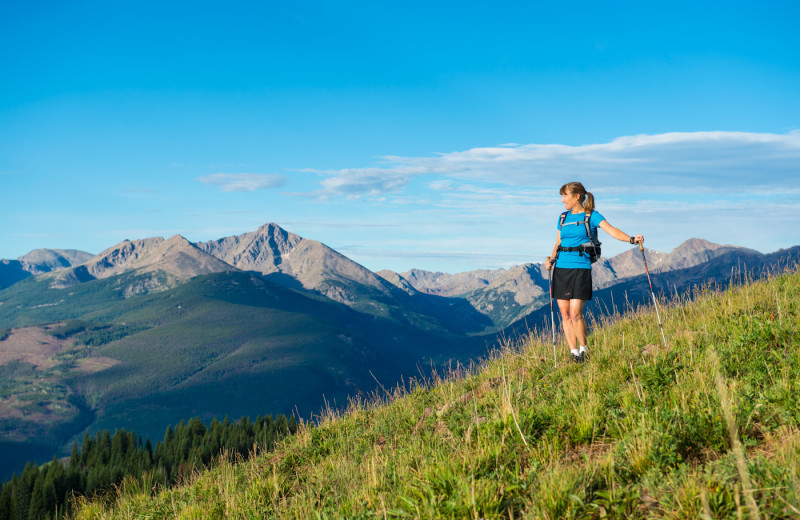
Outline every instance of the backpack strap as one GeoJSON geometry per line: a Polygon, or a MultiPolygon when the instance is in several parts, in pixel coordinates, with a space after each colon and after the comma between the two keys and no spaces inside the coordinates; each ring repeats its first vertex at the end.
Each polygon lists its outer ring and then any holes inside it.
{"type": "Polygon", "coordinates": [[[561,214],[559,222],[559,225],[562,229],[564,226],[571,225],[580,225],[584,222],[580,221],[576,221],[567,223],[564,222],[569,212],[565,212],[561,214]]]}
{"type": "Polygon", "coordinates": [[[590,221],[593,211],[585,214],[583,222],[584,223],[587,236],[588,239],[593,242],[594,238],[591,230],[590,221]]]}
{"type": "Polygon", "coordinates": [[[566,218],[569,212],[567,210],[560,215],[559,226],[559,228],[560,230],[563,226],[566,218]]]}

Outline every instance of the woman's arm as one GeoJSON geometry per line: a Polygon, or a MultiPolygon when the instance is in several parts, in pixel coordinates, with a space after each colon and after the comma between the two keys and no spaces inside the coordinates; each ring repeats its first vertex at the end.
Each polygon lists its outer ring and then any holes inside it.
{"type": "Polygon", "coordinates": [[[560,233],[560,229],[557,236],[557,240],[554,246],[550,261],[545,261],[545,269],[550,270],[552,263],[556,257],[561,240],[560,233]]]}
{"type": "MultiPolygon", "coordinates": [[[[599,227],[608,233],[612,237],[621,241],[630,242],[631,236],[625,233],[609,224],[607,220],[603,220],[599,225],[599,227]]],[[[635,236],[633,243],[642,243],[644,239],[643,235],[639,234],[635,236]]]]}

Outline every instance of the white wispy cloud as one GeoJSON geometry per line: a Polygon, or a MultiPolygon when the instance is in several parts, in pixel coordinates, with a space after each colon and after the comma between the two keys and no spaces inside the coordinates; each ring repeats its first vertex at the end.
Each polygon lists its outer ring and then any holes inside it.
{"type": "Polygon", "coordinates": [[[299,193],[295,194],[315,197],[325,199],[338,196],[344,196],[351,199],[359,198],[364,195],[371,196],[377,196],[387,193],[400,191],[407,186],[410,181],[417,176],[429,173],[425,167],[409,167],[398,164],[391,164],[386,167],[374,167],[332,170],[306,169],[296,170],[305,173],[315,173],[325,178],[320,182],[322,189],[309,193],[299,193]]]}
{"type": "Polygon", "coordinates": [[[335,175],[326,179],[321,182],[325,193],[350,196],[365,194],[373,196],[388,192],[399,191],[407,185],[412,175],[405,173],[377,171],[379,172],[362,171],[349,173],[344,175],[335,175]]]}
{"type": "Polygon", "coordinates": [[[221,187],[225,192],[255,191],[261,189],[273,188],[280,187],[286,184],[286,179],[283,175],[273,174],[235,173],[217,173],[199,177],[196,179],[205,184],[217,186],[221,187]]]}
{"type": "MultiPolygon", "coordinates": [[[[542,144],[507,145],[444,153],[429,157],[385,156],[383,166],[334,170],[313,170],[326,177],[321,182],[320,196],[373,196],[402,190],[416,177],[434,175],[440,178],[499,183],[520,186],[551,186],[579,178],[588,186],[596,186],[601,190],[647,191],[661,193],[677,193],[696,190],[735,190],[743,187],[765,189],[781,185],[800,172],[800,131],[781,134],[713,131],[709,132],[677,132],[652,135],[623,136],[607,143],[582,145],[542,144]]],[[[446,181],[432,182],[430,187],[436,190],[447,189],[446,181]]]]}

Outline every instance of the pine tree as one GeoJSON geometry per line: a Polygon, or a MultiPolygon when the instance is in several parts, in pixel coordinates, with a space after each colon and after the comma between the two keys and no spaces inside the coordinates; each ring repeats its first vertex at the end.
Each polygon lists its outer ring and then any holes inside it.
{"type": "Polygon", "coordinates": [[[87,431],[84,437],[81,450],[81,461],[80,459],[81,466],[85,466],[89,463],[89,458],[93,450],[92,447],[92,441],[87,431]]]}
{"type": "Polygon", "coordinates": [[[0,493],[0,520],[11,520],[13,512],[12,505],[12,481],[4,483],[4,484],[0,493]]]}
{"type": "Polygon", "coordinates": [[[105,465],[110,461],[111,455],[111,438],[110,433],[107,429],[102,432],[102,439],[99,443],[100,458],[101,464],[105,465]]]}
{"type": "Polygon", "coordinates": [[[55,456],[47,468],[47,479],[45,492],[50,502],[49,512],[53,511],[56,506],[60,506],[65,502],[67,493],[66,482],[66,470],[60,461],[55,456]]]}
{"type": "Polygon", "coordinates": [[[20,476],[17,480],[12,497],[12,506],[14,510],[14,516],[15,520],[27,520],[27,513],[30,505],[33,489],[38,471],[38,467],[36,464],[32,465],[28,463],[20,476]]]}
{"type": "Polygon", "coordinates": [[[37,520],[44,519],[46,516],[48,511],[45,493],[45,475],[39,471],[32,490],[28,507],[28,511],[27,520],[37,520]]]}
{"type": "Polygon", "coordinates": [[[75,467],[79,466],[80,462],[80,456],[78,450],[77,441],[73,445],[70,457],[69,466],[71,467],[75,467]]]}

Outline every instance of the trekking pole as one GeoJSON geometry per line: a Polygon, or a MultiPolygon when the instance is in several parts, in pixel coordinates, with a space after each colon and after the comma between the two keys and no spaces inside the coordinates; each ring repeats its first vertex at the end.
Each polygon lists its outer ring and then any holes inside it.
{"type": "MultiPolygon", "coordinates": [[[[546,270],[548,271],[548,278],[551,314],[551,326],[552,340],[554,355],[554,367],[557,367],[556,347],[555,336],[554,318],[553,303],[553,298],[550,268],[552,268],[552,266],[546,270]]],[[[546,260],[549,262],[551,257],[549,255],[546,260]]]]}
{"type": "Polygon", "coordinates": [[[661,334],[662,338],[665,348],[667,348],[667,344],[664,333],[662,324],[660,318],[656,299],[653,288],[652,283],[649,272],[643,247],[642,242],[639,242],[639,249],[642,255],[643,260],[653,301],[656,312],[661,334]]]}

